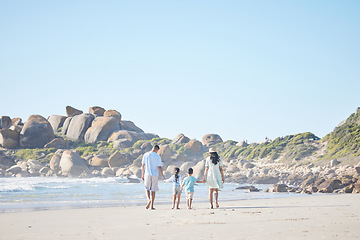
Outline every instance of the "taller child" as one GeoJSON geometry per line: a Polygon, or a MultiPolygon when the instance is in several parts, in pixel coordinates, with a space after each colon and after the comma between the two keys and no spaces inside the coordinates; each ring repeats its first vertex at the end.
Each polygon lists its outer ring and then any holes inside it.
{"type": "Polygon", "coordinates": [[[151,205],[151,210],[155,210],[154,205],[156,191],[158,191],[159,190],[158,185],[159,171],[165,181],[165,178],[163,173],[162,166],[161,157],[157,154],[159,150],[160,149],[158,145],[155,145],[150,152],[144,154],[142,161],[142,179],[144,182],[148,202],[146,206],[146,210],[147,208],[148,210],[151,205]]]}

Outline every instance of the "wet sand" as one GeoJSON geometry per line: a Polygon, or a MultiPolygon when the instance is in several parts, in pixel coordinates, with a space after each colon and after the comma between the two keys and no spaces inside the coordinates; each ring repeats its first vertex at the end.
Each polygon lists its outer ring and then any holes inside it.
{"type": "Polygon", "coordinates": [[[194,206],[193,210],[187,210],[185,201],[180,203],[181,210],[172,210],[170,205],[156,205],[156,211],[145,210],[144,206],[51,210],[22,212],[12,213],[0,213],[1,232],[0,239],[97,239],[233,239],[351,239],[360,239],[360,194],[308,196],[304,195],[297,197],[274,199],[261,199],[220,202],[220,209],[210,210],[207,203],[199,203],[194,200],[194,206]]]}

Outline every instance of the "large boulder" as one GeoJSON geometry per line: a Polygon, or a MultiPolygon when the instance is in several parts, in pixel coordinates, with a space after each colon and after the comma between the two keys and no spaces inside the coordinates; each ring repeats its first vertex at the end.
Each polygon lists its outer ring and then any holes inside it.
{"type": "Polygon", "coordinates": [[[95,107],[90,107],[89,109],[89,113],[93,114],[97,117],[102,116],[104,116],[105,109],[101,107],[97,106],[93,106],[95,107]]]}
{"type": "Polygon", "coordinates": [[[12,125],[24,125],[22,123],[22,119],[20,118],[13,118],[12,120],[11,118],[12,125]]]}
{"type": "Polygon", "coordinates": [[[319,192],[326,193],[332,193],[334,190],[342,188],[341,187],[341,181],[337,179],[329,179],[327,180],[326,180],[318,186],[319,192]]]}
{"type": "Polygon", "coordinates": [[[122,167],[131,164],[133,160],[130,155],[126,154],[122,154],[118,151],[114,152],[109,158],[108,164],[110,168],[118,167],[122,167]]]}
{"type": "Polygon", "coordinates": [[[120,130],[120,126],[118,121],[115,118],[111,117],[97,117],[92,123],[91,127],[88,129],[85,135],[84,139],[86,143],[94,143],[98,141],[107,141],[110,136],[113,133],[120,130]]]}
{"type": "Polygon", "coordinates": [[[205,160],[201,160],[203,161],[199,161],[193,168],[193,176],[197,178],[198,179],[202,179],[204,177],[205,165],[205,160]]]}
{"type": "Polygon", "coordinates": [[[45,147],[43,146],[55,138],[54,134],[53,129],[48,121],[43,117],[39,115],[31,115],[26,122],[20,134],[20,145],[25,148],[40,148],[45,147]]]}
{"type": "Polygon", "coordinates": [[[14,175],[21,172],[22,170],[20,166],[15,165],[6,170],[9,174],[10,173],[14,175]]]}
{"type": "Polygon", "coordinates": [[[111,134],[111,135],[108,140],[108,142],[112,142],[121,139],[126,139],[130,141],[132,143],[134,143],[140,140],[148,140],[148,137],[143,133],[136,132],[125,130],[120,130],[111,134]]]}
{"type": "Polygon", "coordinates": [[[77,115],[71,119],[69,126],[66,133],[66,137],[71,140],[78,141],[83,141],[86,132],[91,125],[95,117],[91,114],[87,113],[82,113],[84,114],[77,115]]]}
{"type": "Polygon", "coordinates": [[[56,133],[58,129],[62,127],[67,117],[58,115],[53,115],[49,116],[47,120],[48,120],[52,127],[54,131],[54,133],[56,133]]]}
{"type": "Polygon", "coordinates": [[[161,158],[162,162],[166,162],[170,160],[171,158],[172,153],[171,149],[169,145],[161,145],[159,150],[158,153],[161,158]]]}
{"type": "Polygon", "coordinates": [[[128,148],[134,145],[133,144],[133,143],[127,139],[118,139],[120,140],[115,140],[113,143],[113,148],[117,149],[121,149],[128,148]]]}
{"type": "Polygon", "coordinates": [[[56,138],[54,139],[45,145],[44,148],[48,148],[63,149],[67,149],[69,146],[69,141],[65,140],[61,138],[56,138]]]}
{"type": "Polygon", "coordinates": [[[273,187],[273,192],[287,192],[287,187],[289,187],[285,184],[274,184],[273,187]]]}
{"type": "Polygon", "coordinates": [[[70,106],[66,106],[66,112],[68,117],[73,117],[77,115],[79,115],[83,113],[83,111],[76,109],[70,106]]]}
{"type": "Polygon", "coordinates": [[[79,176],[90,172],[89,169],[85,163],[85,159],[84,161],[77,152],[73,150],[65,150],[63,153],[59,164],[63,175],[65,176],[72,177],[79,177],[79,176]]]}
{"type": "Polygon", "coordinates": [[[222,138],[217,134],[205,134],[207,135],[203,136],[202,140],[202,144],[208,147],[212,145],[216,145],[215,144],[223,142],[222,138]]]}
{"type": "Polygon", "coordinates": [[[62,127],[61,134],[65,136],[67,134],[68,128],[73,117],[67,117],[64,122],[62,127]]]}
{"type": "Polygon", "coordinates": [[[8,129],[10,129],[17,132],[19,135],[22,130],[23,126],[19,125],[13,125],[8,129]]]}
{"type": "Polygon", "coordinates": [[[202,147],[202,143],[199,141],[195,140],[191,140],[187,143],[186,143],[184,147],[188,149],[194,154],[195,154],[199,153],[202,147]]]}
{"type": "Polygon", "coordinates": [[[56,172],[58,172],[60,169],[60,162],[63,152],[63,150],[58,150],[58,152],[57,150],[51,159],[49,165],[50,169],[56,172]]]}
{"type": "Polygon", "coordinates": [[[19,143],[19,133],[13,130],[9,129],[1,129],[0,132],[0,145],[4,147],[5,148],[14,148],[18,147],[19,143]]]}
{"type": "Polygon", "coordinates": [[[144,133],[144,131],[138,127],[131,121],[122,120],[121,122],[120,120],[121,129],[124,130],[132,131],[137,132],[144,133]]]}
{"type": "Polygon", "coordinates": [[[177,144],[186,143],[190,141],[190,139],[183,134],[181,134],[183,133],[179,134],[172,140],[172,144],[177,144]]]}
{"type": "Polygon", "coordinates": [[[1,128],[4,129],[8,128],[12,125],[12,121],[10,117],[8,116],[2,116],[1,119],[1,128]]]}
{"type": "Polygon", "coordinates": [[[104,112],[104,117],[112,117],[118,120],[119,121],[121,121],[121,117],[122,117],[120,113],[118,111],[114,110],[108,110],[104,112]]]}
{"type": "Polygon", "coordinates": [[[103,156],[100,156],[96,155],[91,159],[90,159],[89,163],[91,166],[100,167],[108,167],[109,165],[109,160],[103,156]]]}

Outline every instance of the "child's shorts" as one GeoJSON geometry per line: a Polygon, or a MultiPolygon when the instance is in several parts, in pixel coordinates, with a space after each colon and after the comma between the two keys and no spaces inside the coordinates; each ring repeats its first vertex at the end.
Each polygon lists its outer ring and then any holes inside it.
{"type": "Polygon", "coordinates": [[[173,188],[173,193],[174,195],[181,194],[181,187],[179,186],[173,188]]]}
{"type": "Polygon", "coordinates": [[[186,199],[193,199],[194,192],[187,192],[186,195],[186,199]]]}

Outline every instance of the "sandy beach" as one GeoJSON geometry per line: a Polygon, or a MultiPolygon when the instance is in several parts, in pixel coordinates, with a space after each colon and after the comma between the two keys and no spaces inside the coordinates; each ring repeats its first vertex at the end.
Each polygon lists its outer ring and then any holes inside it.
{"type": "Polygon", "coordinates": [[[182,239],[186,238],[199,239],[360,239],[360,195],[356,194],[332,195],[304,196],[276,199],[261,199],[221,202],[220,208],[212,210],[208,208],[208,204],[194,201],[194,209],[186,210],[185,201],[181,203],[182,210],[171,210],[169,205],[156,205],[156,211],[147,210],[142,206],[52,210],[34,211],[0,214],[1,233],[0,239],[121,239],[182,239]]]}

